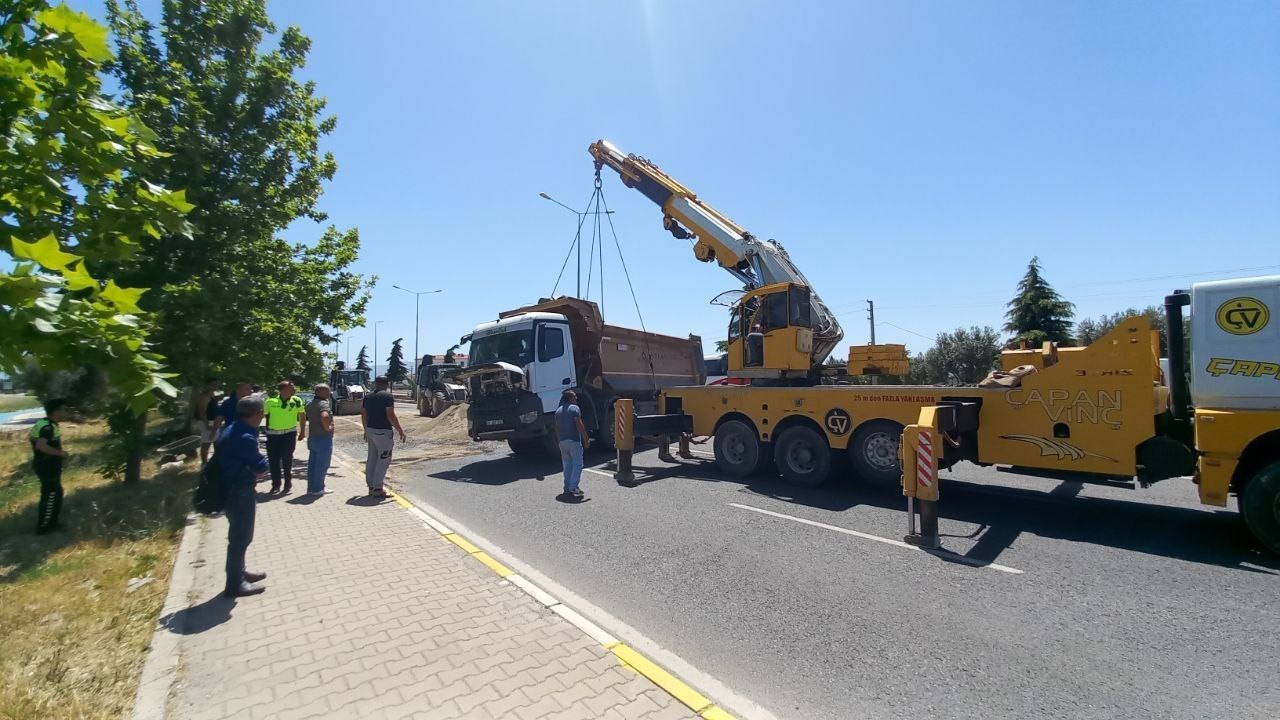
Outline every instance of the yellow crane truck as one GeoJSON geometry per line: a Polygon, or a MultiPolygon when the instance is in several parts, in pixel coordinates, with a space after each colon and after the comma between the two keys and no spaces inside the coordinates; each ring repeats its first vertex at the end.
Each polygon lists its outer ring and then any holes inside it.
{"type": "MultiPolygon", "coordinates": [[[[665,228],[677,237],[695,239],[695,257],[720,264],[745,283],[743,292],[733,305],[728,330],[729,376],[748,378],[751,384],[664,388],[659,397],[659,414],[621,418],[618,444],[625,456],[635,434],[664,439],[712,436],[715,462],[725,474],[742,477],[772,465],[785,482],[812,487],[828,480],[836,454],[844,453],[863,482],[904,488],[905,495],[923,500],[921,516],[937,498],[936,471],[962,461],[1034,470],[1046,475],[1136,480],[1143,485],[1179,476],[1193,476],[1202,503],[1224,507],[1233,493],[1250,532],[1267,548],[1280,554],[1280,320],[1271,323],[1270,310],[1280,307],[1280,276],[1199,283],[1165,297],[1169,370],[1162,369],[1158,336],[1144,317],[1128,318],[1090,346],[1005,351],[1000,362],[1006,374],[988,387],[957,387],[843,384],[823,371],[822,363],[841,338],[840,327],[777,242],[761,242],[642,157],[624,154],[603,140],[589,146],[598,173],[607,166],[662,208],[665,228]],[[1190,306],[1188,346],[1183,310],[1190,306]]],[[[901,366],[906,358],[901,346],[853,346],[847,371],[856,374],[864,365],[901,366]]]]}

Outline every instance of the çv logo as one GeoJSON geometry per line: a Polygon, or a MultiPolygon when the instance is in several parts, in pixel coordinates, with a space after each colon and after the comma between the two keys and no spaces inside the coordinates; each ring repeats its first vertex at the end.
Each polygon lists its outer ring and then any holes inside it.
{"type": "Polygon", "coordinates": [[[1249,335],[1261,331],[1269,322],[1269,311],[1266,305],[1254,298],[1248,297],[1237,297],[1226,301],[1219,306],[1216,315],[1217,324],[1226,332],[1236,335],[1249,335]]]}

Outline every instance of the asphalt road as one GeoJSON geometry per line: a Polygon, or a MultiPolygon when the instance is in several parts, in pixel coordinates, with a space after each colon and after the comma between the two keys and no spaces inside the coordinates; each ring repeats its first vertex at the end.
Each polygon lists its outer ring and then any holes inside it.
{"type": "MultiPolygon", "coordinates": [[[[1144,490],[1066,483],[965,466],[942,478],[942,526],[945,547],[959,555],[932,555],[894,543],[905,531],[904,499],[852,483],[803,492],[766,478],[737,481],[721,477],[709,460],[668,467],[650,451],[637,455],[637,466],[656,469],[656,478],[630,490],[589,471],[582,482],[590,500],[577,506],[556,501],[562,482],[558,465],[517,459],[495,445],[496,454],[420,462],[398,470],[398,484],[409,496],[437,509],[779,718],[1267,718],[1280,718],[1280,560],[1254,551],[1232,512],[1200,507],[1190,481],[1172,480],[1144,490]]],[[[601,468],[611,457],[596,452],[587,461],[601,468]]]]}

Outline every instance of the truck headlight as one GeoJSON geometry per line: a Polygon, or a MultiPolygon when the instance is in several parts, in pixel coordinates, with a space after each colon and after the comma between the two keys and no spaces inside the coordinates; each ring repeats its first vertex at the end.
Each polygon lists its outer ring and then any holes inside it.
{"type": "Polygon", "coordinates": [[[534,422],[538,417],[540,413],[536,411],[531,411],[519,415],[519,421],[523,424],[528,424],[534,422]]]}

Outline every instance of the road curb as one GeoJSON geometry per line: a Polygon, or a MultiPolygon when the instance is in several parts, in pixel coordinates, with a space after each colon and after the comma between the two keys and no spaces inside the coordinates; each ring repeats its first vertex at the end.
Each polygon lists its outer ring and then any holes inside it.
{"type": "Polygon", "coordinates": [[[133,720],[164,720],[167,716],[168,699],[175,682],[181,657],[180,652],[182,628],[164,622],[166,617],[172,617],[188,607],[195,580],[195,561],[203,534],[202,518],[195,514],[188,514],[175,557],[165,600],[156,621],[142,670],[131,716],[133,720]]]}
{"type": "Polygon", "coordinates": [[[546,591],[496,560],[462,536],[414,505],[400,494],[388,489],[395,502],[423,522],[423,527],[438,534],[490,569],[504,581],[514,586],[576,627],[617,658],[620,664],[640,674],[705,720],[735,720],[734,716],[657,663],[623,642],[546,591]]]}

